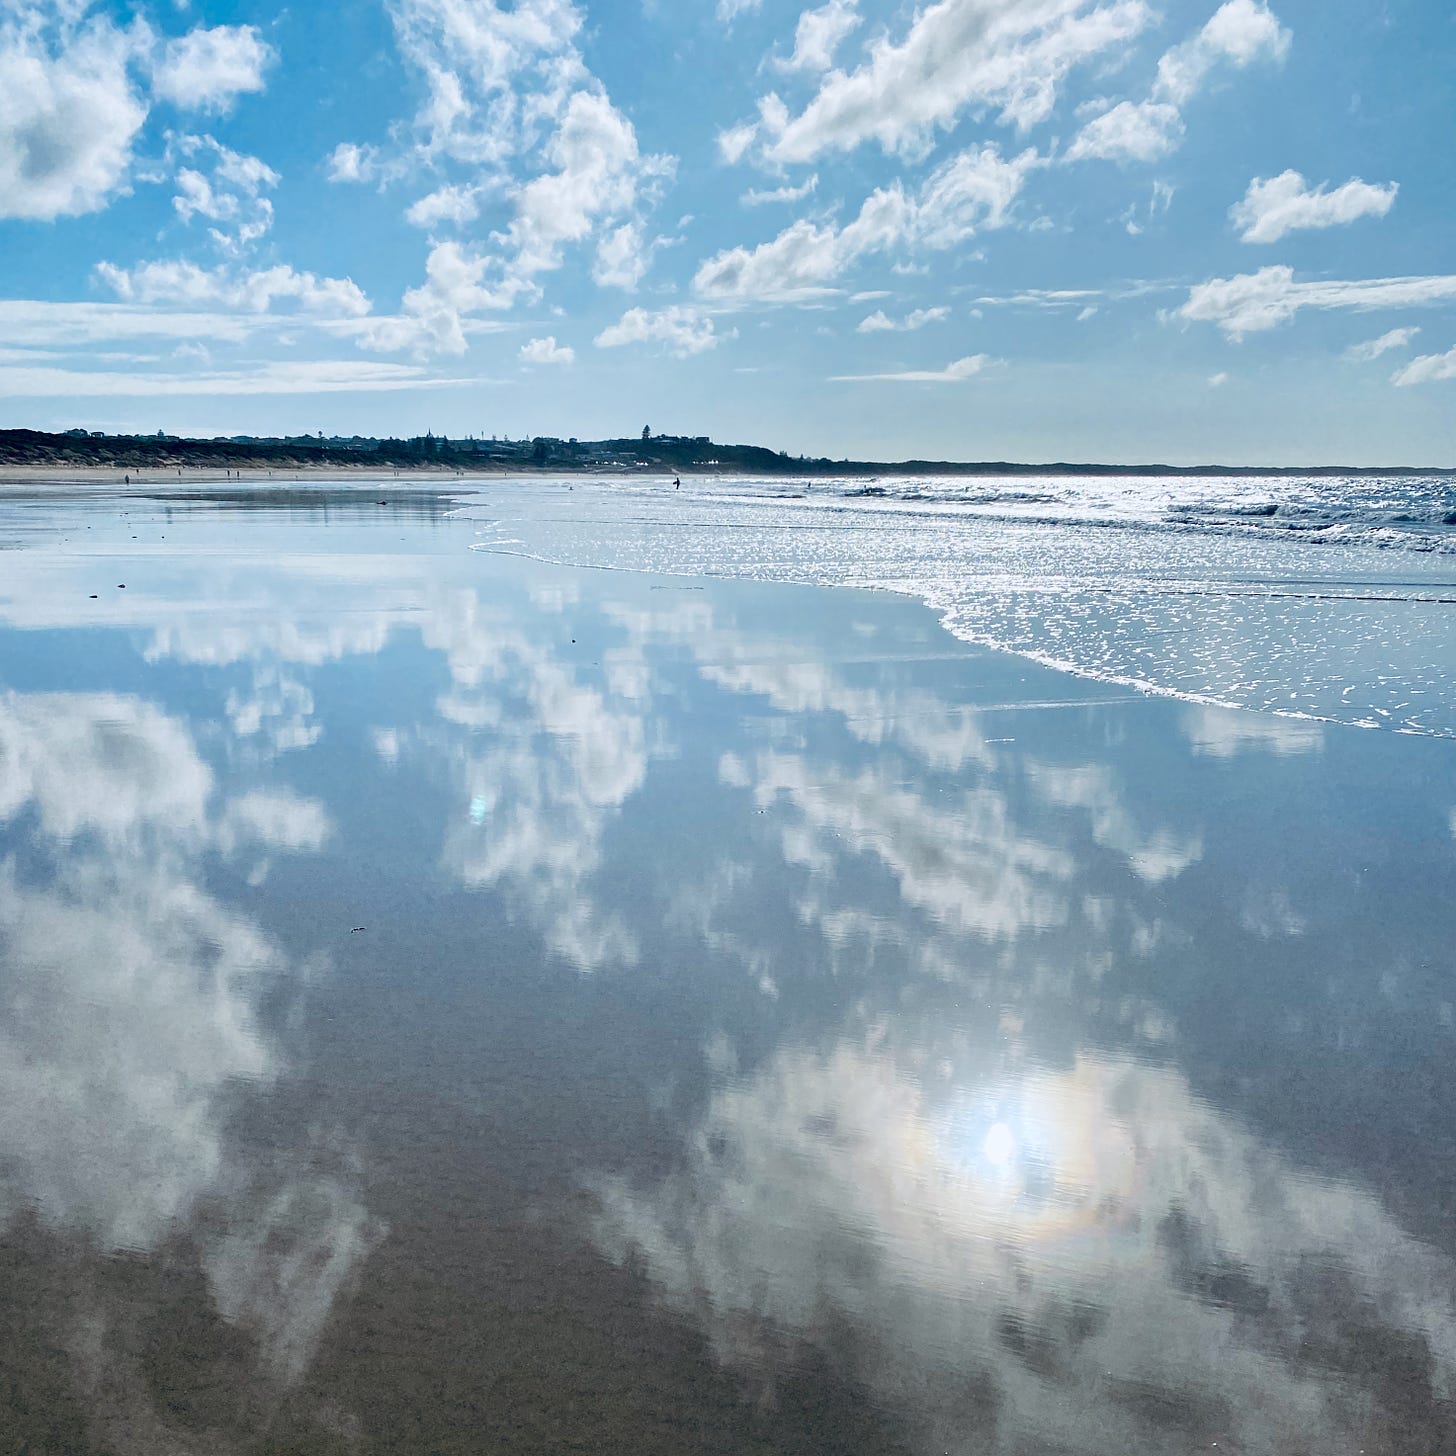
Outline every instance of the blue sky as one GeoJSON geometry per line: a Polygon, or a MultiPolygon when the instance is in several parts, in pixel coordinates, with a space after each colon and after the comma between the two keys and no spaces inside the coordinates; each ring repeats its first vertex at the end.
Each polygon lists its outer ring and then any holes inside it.
{"type": "Polygon", "coordinates": [[[339,8],[252,0],[124,5],[76,0],[0,0],[0,425],[231,432],[635,435],[645,425],[820,456],[1456,464],[1456,8],[1447,0],[1167,0],[833,0],[805,7],[780,0],[362,0],[339,8]]]}

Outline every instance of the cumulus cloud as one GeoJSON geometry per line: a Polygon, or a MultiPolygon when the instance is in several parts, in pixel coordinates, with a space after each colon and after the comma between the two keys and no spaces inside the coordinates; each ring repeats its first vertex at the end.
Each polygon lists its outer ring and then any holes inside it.
{"type": "Polygon", "coordinates": [[[558,345],[554,335],[541,338],[533,338],[521,347],[518,355],[524,363],[539,365],[569,365],[574,362],[575,354],[571,347],[558,345]]]}
{"type": "Polygon", "coordinates": [[[423,155],[480,165],[501,162],[529,140],[530,133],[564,101],[564,90],[584,79],[584,69],[571,46],[582,19],[570,0],[523,0],[507,10],[492,0],[399,0],[389,8],[396,40],[406,64],[425,81],[426,98],[414,119],[413,129],[423,155]],[[545,62],[555,73],[542,81],[546,91],[529,106],[517,105],[516,84],[524,75],[545,62]]]}
{"type": "Polygon", "coordinates": [[[799,220],[770,241],[751,250],[740,246],[720,253],[702,264],[694,277],[694,288],[705,297],[788,300],[823,290],[863,257],[904,246],[943,250],[954,246],[980,231],[1004,226],[1026,176],[1041,160],[1032,148],[1007,161],[993,144],[960,152],[932,173],[915,197],[907,194],[898,181],[873,193],[864,203],[856,219],[842,227],[799,220]]]}
{"type": "Polygon", "coordinates": [[[1095,158],[1114,160],[1151,161],[1176,149],[1182,138],[1184,128],[1179,108],[1165,102],[1134,103],[1123,101],[1088,123],[1076,137],[1066,153],[1067,160],[1095,158]]]}
{"type": "Polygon", "coordinates": [[[746,123],[719,132],[716,141],[719,156],[727,165],[735,165],[741,160],[756,138],[758,129],[756,123],[746,123]]]}
{"type": "Polygon", "coordinates": [[[866,333],[899,331],[903,332],[914,331],[930,323],[942,321],[949,316],[949,308],[944,305],[925,309],[914,310],[898,321],[892,319],[882,310],[877,310],[862,320],[857,327],[857,332],[866,333]]]}
{"type": "Polygon", "coordinates": [[[802,12],[797,24],[794,50],[788,58],[775,58],[772,63],[777,69],[787,72],[825,72],[831,67],[838,47],[861,23],[856,0],[830,0],[825,6],[802,12]]]}
{"type": "Polygon", "coordinates": [[[964,381],[974,377],[995,361],[984,353],[961,358],[950,363],[941,370],[916,370],[831,376],[831,382],[887,381],[927,383],[954,383],[964,381]]]}
{"type": "Polygon", "coordinates": [[[387,352],[409,348],[420,354],[436,353],[463,354],[466,348],[466,316],[485,310],[509,308],[517,292],[506,287],[493,287],[484,280],[490,260],[452,241],[435,245],[427,257],[425,282],[405,292],[401,313],[379,319],[360,334],[362,346],[387,352]]]}
{"type": "Polygon", "coordinates": [[[1168,51],[1159,62],[1155,92],[1177,106],[1186,103],[1196,92],[1209,72],[1222,61],[1243,69],[1259,59],[1282,61],[1289,49],[1290,35],[1262,0],[1227,0],[1192,39],[1168,51]]]}
{"type": "Polygon", "coordinates": [[[1344,357],[1351,362],[1369,362],[1392,350],[1407,347],[1420,330],[1419,326],[1408,326],[1393,329],[1374,339],[1353,345],[1345,351],[1344,357]]]}
{"type": "Polygon", "coordinates": [[[265,87],[264,72],[275,56],[254,25],[224,26],[201,28],[168,42],[153,70],[152,89],[157,98],[184,108],[227,113],[241,94],[261,92],[265,87]]]}
{"type": "Polygon", "coordinates": [[[635,290],[647,270],[654,247],[645,245],[640,224],[634,221],[622,225],[605,234],[599,240],[592,274],[594,282],[603,287],[614,287],[629,291],[635,290]]]}
{"type": "Polygon", "coordinates": [[[1212,70],[1222,62],[1243,69],[1261,59],[1282,61],[1291,38],[1262,0],[1228,0],[1193,37],[1166,52],[1160,60],[1151,96],[1142,102],[1121,101],[1087,123],[1067,150],[1067,160],[1099,159],[1149,162],[1170,153],[1180,145],[1184,131],[1181,108],[1191,100],[1212,70]]]}
{"type": "Polygon", "coordinates": [[[923,156],[936,132],[950,129],[964,112],[975,107],[997,108],[1000,122],[1025,129],[1049,116],[1062,83],[1071,68],[1133,38],[1151,22],[1152,12],[1142,0],[1115,0],[1100,7],[1074,0],[941,0],[918,11],[899,44],[883,37],[871,46],[868,60],[851,72],[831,71],[803,112],[791,118],[781,103],[763,110],[764,156],[775,163],[808,162],[829,152],[846,152],[872,139],[888,152],[923,156]]]}
{"type": "Polygon", "coordinates": [[[125,186],[135,140],[147,117],[147,108],[129,72],[151,47],[153,35],[140,19],[123,30],[103,16],[82,19],[84,8],[72,6],[50,25],[38,10],[11,6],[0,12],[0,218],[47,220],[96,211],[125,186]]]}
{"type": "Polygon", "coordinates": [[[531,180],[517,195],[517,212],[506,238],[518,250],[513,271],[524,278],[560,265],[560,247],[588,236],[597,218],[619,216],[634,206],[641,170],[660,175],[667,170],[666,158],[640,158],[634,128],[602,92],[580,91],[571,96],[557,132],[545,152],[557,169],[531,180]]]}
{"type": "Polygon", "coordinates": [[[273,222],[273,205],[265,193],[279,185],[279,175],[258,158],[233,151],[209,136],[186,135],[173,139],[170,149],[180,161],[175,177],[174,209],[185,223],[200,217],[213,224],[207,231],[215,244],[223,253],[239,257],[268,232],[273,222]]]}
{"type": "Polygon", "coordinates": [[[1399,387],[1404,387],[1424,383],[1442,381],[1456,378],[1456,347],[1443,354],[1426,355],[1417,357],[1392,376],[1392,383],[1399,387]]]}
{"type": "Polygon", "coordinates": [[[600,349],[639,343],[656,343],[680,358],[712,350],[719,341],[712,318],[698,309],[675,305],[659,311],[650,312],[639,307],[628,310],[618,322],[599,333],[594,342],[600,349]]]}
{"type": "Polygon", "coordinates": [[[1291,319],[1301,309],[1370,311],[1380,309],[1431,306],[1456,300],[1456,274],[1356,280],[1319,280],[1296,283],[1291,267],[1276,265],[1227,279],[1217,278],[1193,287],[1177,314],[1185,319],[1216,323],[1225,334],[1236,339],[1248,333],[1266,331],[1291,319]]]}
{"type": "MultiPolygon", "coordinates": [[[[567,248],[596,246],[595,279],[604,286],[636,287],[652,253],[642,242],[641,217],[676,164],[671,157],[641,154],[635,130],[587,69],[573,43],[582,19],[570,0],[525,0],[507,11],[491,0],[401,0],[391,11],[402,56],[425,79],[428,98],[414,120],[415,160],[433,168],[463,167],[467,174],[415,203],[407,216],[422,226],[464,219],[488,191],[505,196],[510,222],[480,245],[434,245],[426,261],[426,281],[405,294],[399,315],[362,335],[363,346],[383,350],[409,349],[418,354],[463,352],[471,316],[541,296],[540,276],[562,266],[567,248]]],[[[342,181],[385,174],[390,166],[367,149],[347,146],[335,150],[331,173],[342,181]]]]}
{"type": "Polygon", "coordinates": [[[1356,178],[1331,191],[1326,183],[1312,190],[1298,171],[1287,170],[1274,179],[1253,178],[1245,196],[1230,209],[1229,218],[1241,229],[1242,242],[1273,243],[1296,229],[1319,229],[1348,223],[1362,217],[1385,217],[1395,200],[1398,184],[1375,185],[1356,178]]]}
{"type": "Polygon", "coordinates": [[[444,186],[416,201],[405,213],[406,221],[419,228],[433,229],[443,222],[461,224],[474,220],[479,212],[478,197],[473,189],[463,186],[444,186]]]}
{"type": "Polygon", "coordinates": [[[327,160],[328,176],[330,181],[344,183],[361,183],[373,180],[378,173],[379,165],[379,151],[376,147],[345,142],[337,145],[327,160]]]}

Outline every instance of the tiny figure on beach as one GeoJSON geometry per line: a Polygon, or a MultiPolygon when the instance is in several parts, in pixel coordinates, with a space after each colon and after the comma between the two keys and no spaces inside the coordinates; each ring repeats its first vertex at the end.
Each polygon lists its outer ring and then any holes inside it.
{"type": "Polygon", "coordinates": [[[130,484],[130,477],[128,473],[124,477],[124,482],[128,487],[130,484]]]}
{"type": "Polygon", "coordinates": [[[680,490],[681,484],[680,478],[676,477],[675,476],[674,485],[675,490],[680,490]]]}

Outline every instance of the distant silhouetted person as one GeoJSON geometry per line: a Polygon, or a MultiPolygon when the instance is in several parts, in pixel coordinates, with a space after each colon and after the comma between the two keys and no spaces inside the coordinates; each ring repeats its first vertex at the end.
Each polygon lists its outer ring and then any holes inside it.
{"type": "Polygon", "coordinates": [[[679,478],[675,477],[675,489],[680,489],[681,483],[679,478]]]}

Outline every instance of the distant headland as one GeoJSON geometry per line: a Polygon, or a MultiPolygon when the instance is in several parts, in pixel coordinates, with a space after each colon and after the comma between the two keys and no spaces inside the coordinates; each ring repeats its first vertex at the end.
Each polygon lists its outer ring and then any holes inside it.
{"type": "Polygon", "coordinates": [[[527,439],[426,436],[409,438],[296,436],[187,438],[167,434],[119,435],[76,428],[59,434],[22,429],[0,430],[0,467],[95,471],[300,469],[348,472],[380,470],[483,474],[553,473],[616,474],[679,472],[810,477],[898,475],[993,476],[1019,475],[1250,476],[1456,475],[1453,467],[1252,466],[928,460],[874,461],[793,455],[761,446],[717,443],[705,436],[654,434],[647,428],[638,436],[593,441],[542,436],[527,439]]]}

